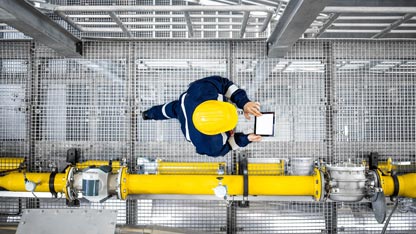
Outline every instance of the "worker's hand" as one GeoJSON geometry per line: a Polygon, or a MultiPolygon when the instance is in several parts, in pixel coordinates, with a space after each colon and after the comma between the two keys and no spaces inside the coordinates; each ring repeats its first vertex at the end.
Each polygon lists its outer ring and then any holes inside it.
{"type": "Polygon", "coordinates": [[[246,119],[250,120],[250,114],[255,116],[257,117],[262,115],[260,111],[260,103],[258,102],[249,102],[245,104],[243,108],[244,112],[244,115],[246,119]]]}
{"type": "Polygon", "coordinates": [[[262,137],[259,135],[253,134],[249,134],[248,136],[248,140],[251,142],[258,142],[262,140],[262,137]]]}

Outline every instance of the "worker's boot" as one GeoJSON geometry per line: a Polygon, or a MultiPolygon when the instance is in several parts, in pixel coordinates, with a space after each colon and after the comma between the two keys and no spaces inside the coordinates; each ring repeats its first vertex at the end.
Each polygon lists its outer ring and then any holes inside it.
{"type": "Polygon", "coordinates": [[[148,111],[144,111],[143,113],[142,111],[142,116],[143,120],[147,120],[151,119],[148,113],[148,111]]]}

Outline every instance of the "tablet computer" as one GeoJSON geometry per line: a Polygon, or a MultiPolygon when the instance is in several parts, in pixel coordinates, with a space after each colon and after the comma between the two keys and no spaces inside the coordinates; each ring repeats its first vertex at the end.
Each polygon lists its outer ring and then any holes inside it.
{"type": "Polygon", "coordinates": [[[255,116],[254,132],[255,134],[263,136],[274,136],[275,112],[266,112],[262,113],[262,116],[256,117],[255,116]]]}

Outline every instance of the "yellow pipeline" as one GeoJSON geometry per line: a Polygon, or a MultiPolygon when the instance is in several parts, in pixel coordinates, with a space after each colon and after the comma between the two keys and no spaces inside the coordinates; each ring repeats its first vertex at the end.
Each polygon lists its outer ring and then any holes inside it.
{"type": "MultiPolygon", "coordinates": [[[[157,163],[157,173],[161,175],[186,175],[190,174],[207,175],[218,175],[218,169],[221,167],[226,168],[226,162],[166,162],[159,160],[157,163]]],[[[248,168],[249,174],[254,175],[284,175],[284,160],[280,163],[249,163],[248,168]]],[[[89,167],[90,166],[104,166],[109,165],[109,161],[97,160],[90,160],[83,162],[76,164],[76,168],[81,170],[89,167]]],[[[119,161],[112,161],[112,167],[114,171],[119,170],[121,166],[119,161]]]]}
{"type": "Polygon", "coordinates": [[[416,169],[416,164],[414,163],[405,164],[397,165],[393,165],[390,159],[389,161],[385,162],[379,162],[378,167],[385,175],[390,175],[392,171],[414,171],[415,167],[416,169]]]}
{"type": "MultiPolygon", "coordinates": [[[[397,176],[399,183],[399,189],[398,196],[406,197],[411,198],[416,198],[416,173],[410,173],[403,175],[397,176]]],[[[389,196],[393,195],[394,191],[394,182],[393,177],[389,176],[382,176],[381,178],[382,182],[382,186],[385,196],[389,196]]]]}
{"type": "Polygon", "coordinates": [[[0,171],[15,169],[19,168],[22,163],[23,163],[25,159],[23,158],[18,158],[7,157],[3,158],[0,158],[0,171]]]}
{"type": "MultiPolygon", "coordinates": [[[[214,195],[213,189],[219,185],[219,176],[211,175],[147,175],[127,174],[127,169],[123,169],[121,184],[122,199],[126,199],[127,195],[132,194],[172,194],[195,195],[214,195]]],[[[257,176],[249,175],[249,195],[302,196],[313,196],[318,200],[321,195],[321,180],[320,173],[317,169],[314,176],[257,176]]],[[[227,186],[228,195],[243,195],[243,176],[239,175],[226,175],[220,176],[222,185],[227,186]]]]}
{"type": "MultiPolygon", "coordinates": [[[[0,177],[0,187],[10,191],[26,191],[25,184],[24,173],[10,173],[0,177]]],[[[50,192],[49,185],[49,180],[51,173],[26,173],[26,178],[31,181],[37,184],[35,192],[50,192]]],[[[56,192],[63,192],[66,184],[65,173],[57,173],[54,180],[54,187],[56,192]]]]}
{"type": "Polygon", "coordinates": [[[196,162],[168,162],[158,161],[157,164],[157,170],[158,174],[163,175],[184,175],[188,174],[209,175],[218,175],[218,169],[222,166],[225,170],[226,164],[227,163],[218,163],[196,162]]]}
{"type": "MultiPolygon", "coordinates": [[[[161,175],[187,175],[191,174],[206,175],[218,175],[218,169],[221,167],[226,168],[226,163],[222,162],[218,163],[219,162],[168,162],[158,161],[157,165],[157,173],[161,175]]],[[[281,163],[249,163],[248,166],[249,175],[284,175],[284,162],[281,163]]]]}
{"type": "MultiPolygon", "coordinates": [[[[87,161],[79,163],[76,164],[76,168],[80,169],[81,170],[87,168],[91,166],[97,166],[95,167],[103,166],[107,166],[109,165],[109,161],[97,160],[91,160],[87,161]]],[[[120,169],[121,167],[120,162],[118,161],[112,161],[111,164],[112,169],[115,171],[120,169]]]]}
{"type": "Polygon", "coordinates": [[[284,161],[279,162],[281,163],[248,163],[248,174],[251,175],[284,175],[284,161]]]}

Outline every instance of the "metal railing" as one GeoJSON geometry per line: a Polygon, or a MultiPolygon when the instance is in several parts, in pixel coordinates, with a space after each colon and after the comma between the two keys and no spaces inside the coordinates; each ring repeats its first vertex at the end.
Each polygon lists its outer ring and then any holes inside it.
{"type": "Polygon", "coordinates": [[[208,6],[192,6],[188,5],[180,6],[58,6],[48,5],[46,8],[54,12],[69,24],[81,32],[116,33],[123,33],[127,37],[134,37],[134,32],[153,31],[151,32],[164,31],[183,32],[188,33],[188,37],[193,37],[195,31],[238,32],[241,39],[245,33],[260,33],[265,31],[276,11],[274,7],[262,6],[240,5],[208,6]]]}

